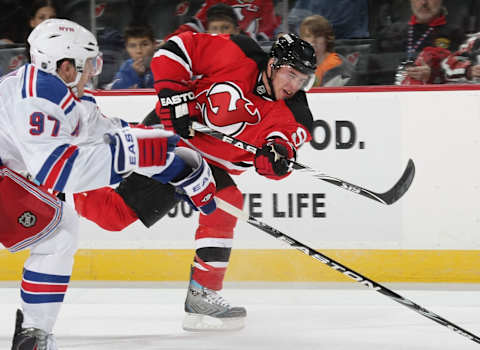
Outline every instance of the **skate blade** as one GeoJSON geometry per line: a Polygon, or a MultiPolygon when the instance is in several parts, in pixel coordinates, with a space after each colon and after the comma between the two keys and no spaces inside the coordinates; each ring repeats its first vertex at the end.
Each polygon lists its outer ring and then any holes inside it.
{"type": "Polygon", "coordinates": [[[182,328],[187,331],[197,332],[210,331],[232,331],[239,330],[244,328],[245,322],[245,317],[225,318],[217,318],[206,315],[186,313],[183,323],[182,328]]]}

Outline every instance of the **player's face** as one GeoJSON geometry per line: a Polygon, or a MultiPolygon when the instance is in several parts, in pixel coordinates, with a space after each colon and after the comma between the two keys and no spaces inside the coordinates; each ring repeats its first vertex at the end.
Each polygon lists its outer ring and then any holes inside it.
{"type": "Polygon", "coordinates": [[[86,61],[82,72],[77,72],[77,74],[81,74],[79,81],[76,86],[78,93],[78,97],[81,97],[85,88],[91,81],[92,77],[96,76],[100,74],[102,70],[103,64],[102,54],[100,53],[95,57],[86,59],[86,61]]]}
{"type": "Polygon", "coordinates": [[[290,66],[281,66],[278,70],[273,70],[272,75],[272,83],[276,99],[279,100],[283,100],[291,97],[297,92],[304,86],[306,85],[309,79],[309,76],[298,71],[290,66]]]}
{"type": "Polygon", "coordinates": [[[237,27],[232,23],[228,21],[220,20],[215,20],[213,21],[209,21],[207,28],[207,32],[211,34],[238,34],[239,31],[237,27]]]}
{"type": "Polygon", "coordinates": [[[94,75],[94,70],[92,62],[92,59],[88,59],[85,64],[85,66],[82,73],[78,72],[77,73],[77,74],[81,74],[80,79],[76,86],[77,88],[77,95],[78,97],[82,97],[86,86],[94,75]]]}
{"type": "Polygon", "coordinates": [[[146,58],[144,57],[150,58],[153,56],[155,48],[154,43],[148,38],[143,37],[139,38],[134,38],[132,37],[127,39],[126,49],[130,57],[134,60],[141,58],[146,58]]]}
{"type": "Polygon", "coordinates": [[[411,0],[411,6],[413,14],[415,15],[419,23],[428,23],[440,13],[442,6],[442,0],[411,0]]]}

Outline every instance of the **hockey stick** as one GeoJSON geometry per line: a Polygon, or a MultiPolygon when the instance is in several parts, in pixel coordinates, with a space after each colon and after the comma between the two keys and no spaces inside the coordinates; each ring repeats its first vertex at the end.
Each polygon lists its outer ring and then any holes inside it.
{"type": "Polygon", "coordinates": [[[424,316],[477,343],[480,343],[480,338],[472,333],[458,326],[438,315],[422,307],[411,300],[401,296],[395,292],[349,268],[342,264],[311,248],[289,236],[270,226],[256,219],[239,209],[217,197],[215,199],[218,208],[223,210],[233,216],[263,231],[273,237],[284,242],[292,247],[317,260],[329,267],[343,274],[361,284],[386,296],[424,316]]]}
{"type": "MultiPolygon", "coordinates": [[[[384,204],[389,205],[394,203],[402,197],[408,190],[413,180],[415,173],[415,166],[413,160],[409,159],[407,166],[402,175],[395,185],[390,189],[383,193],[377,193],[368,189],[353,184],[338,178],[333,177],[322,173],[305,165],[292,161],[294,169],[298,169],[303,172],[311,173],[316,178],[330,183],[344,189],[371,199],[384,204]]],[[[221,132],[212,129],[202,124],[195,122],[194,125],[194,131],[208,135],[254,154],[257,152],[258,148],[248,143],[227,135],[221,132]]]]}

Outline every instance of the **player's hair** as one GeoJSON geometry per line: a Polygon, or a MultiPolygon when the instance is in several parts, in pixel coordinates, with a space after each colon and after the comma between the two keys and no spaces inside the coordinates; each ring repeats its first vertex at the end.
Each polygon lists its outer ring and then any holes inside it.
{"type": "Polygon", "coordinates": [[[300,37],[303,38],[307,36],[312,35],[315,37],[325,37],[326,41],[326,49],[328,52],[332,52],[334,48],[335,35],[334,34],[333,28],[329,21],[324,17],[320,15],[314,15],[306,17],[301,23],[299,30],[300,37]]]}
{"type": "Polygon", "coordinates": [[[236,27],[238,27],[238,18],[231,6],[224,3],[217,3],[209,8],[206,13],[207,22],[217,21],[220,20],[227,21],[231,23],[236,27]]]}
{"type": "Polygon", "coordinates": [[[147,38],[153,42],[155,42],[155,38],[153,30],[149,25],[145,24],[135,24],[127,27],[124,32],[124,39],[126,43],[129,38],[147,38]]]}

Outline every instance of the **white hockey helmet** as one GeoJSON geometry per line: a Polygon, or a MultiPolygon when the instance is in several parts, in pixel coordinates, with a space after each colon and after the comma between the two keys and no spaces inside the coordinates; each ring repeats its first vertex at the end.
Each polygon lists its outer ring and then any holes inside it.
{"type": "MultiPolygon", "coordinates": [[[[78,72],[82,73],[89,58],[92,64],[93,75],[97,75],[101,73],[102,65],[102,57],[95,37],[90,31],[78,24],[68,20],[55,18],[46,20],[36,26],[27,39],[30,46],[31,61],[37,68],[46,72],[56,75],[57,66],[57,62],[63,59],[72,59],[78,72]]],[[[75,86],[81,76],[78,73],[76,81],[68,85],[75,86]]]]}

